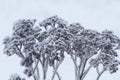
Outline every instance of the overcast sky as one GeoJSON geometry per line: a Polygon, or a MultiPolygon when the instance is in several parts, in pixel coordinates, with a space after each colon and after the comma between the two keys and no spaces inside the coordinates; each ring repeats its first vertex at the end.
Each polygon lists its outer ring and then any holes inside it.
{"type": "MultiPolygon", "coordinates": [[[[8,80],[9,77],[11,73],[17,73],[22,74],[23,68],[24,67],[21,68],[19,63],[20,61],[21,60],[17,58],[19,57],[11,56],[13,57],[9,57],[3,54],[3,48],[2,41],[5,36],[9,36],[12,32],[12,26],[13,24],[16,20],[25,18],[25,19],[29,18],[32,19],[36,19],[39,21],[41,21],[48,17],[55,15],[57,15],[62,18],[68,21],[69,23],[78,22],[84,27],[90,29],[101,31],[105,29],[111,30],[120,37],[120,0],[0,0],[0,80],[8,80]]],[[[74,80],[74,71],[73,73],[74,68],[73,64],[71,62],[68,57],[61,66],[59,70],[60,73],[63,79],[64,80],[74,80]]],[[[120,69],[118,72],[112,75],[110,75],[107,71],[101,78],[101,80],[119,80],[120,78],[120,69]]],[[[95,72],[91,70],[86,79],[87,80],[95,80],[96,73],[95,72]]]]}

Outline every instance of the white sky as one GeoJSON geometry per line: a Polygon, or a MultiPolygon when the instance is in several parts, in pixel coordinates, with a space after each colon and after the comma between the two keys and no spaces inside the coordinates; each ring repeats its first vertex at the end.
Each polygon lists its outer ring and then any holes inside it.
{"type": "MultiPolygon", "coordinates": [[[[12,26],[13,22],[19,19],[28,18],[34,19],[33,18],[40,20],[38,21],[40,21],[46,18],[57,14],[60,17],[66,20],[70,23],[75,22],[80,22],[82,26],[83,26],[86,28],[92,29],[100,31],[106,29],[114,31],[114,33],[120,36],[119,32],[120,30],[120,0],[0,0],[0,80],[8,80],[9,77],[11,73],[18,73],[22,74],[23,68],[24,67],[21,68],[19,63],[20,61],[17,57],[13,56],[14,57],[9,57],[3,54],[3,48],[2,41],[5,36],[9,36],[11,34],[12,30],[12,26]]],[[[63,80],[74,80],[74,71],[73,73],[74,68],[72,63],[68,57],[61,66],[59,70],[63,80]]],[[[112,75],[110,75],[107,71],[101,78],[101,80],[119,80],[120,78],[120,69],[118,72],[112,75]]],[[[88,75],[86,79],[87,80],[95,80],[96,73],[92,70],[91,70],[88,75]]]]}

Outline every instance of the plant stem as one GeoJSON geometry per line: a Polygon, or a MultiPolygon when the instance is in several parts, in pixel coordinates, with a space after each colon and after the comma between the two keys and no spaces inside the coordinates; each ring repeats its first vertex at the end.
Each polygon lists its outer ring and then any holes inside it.
{"type": "Polygon", "coordinates": [[[82,64],[82,59],[80,59],[80,62],[78,67],[78,71],[77,75],[79,76],[77,76],[78,80],[79,80],[80,73],[82,64]]]}
{"type": "MultiPolygon", "coordinates": [[[[59,75],[58,74],[58,72],[57,71],[60,65],[63,61],[64,58],[61,60],[60,61],[57,65],[56,63],[56,67],[52,66],[54,67],[54,72],[51,80],[54,80],[55,74],[59,75]]],[[[59,77],[59,80],[61,80],[60,76],[57,77],[59,77]]]]}
{"type": "Polygon", "coordinates": [[[48,67],[48,60],[49,60],[47,56],[46,58],[44,54],[43,59],[43,63],[42,61],[43,65],[42,63],[43,75],[43,80],[46,80],[47,71],[48,67]]]}
{"type": "MultiPolygon", "coordinates": [[[[84,79],[81,77],[83,77],[83,73],[87,62],[86,58],[82,63],[80,76],[80,80],[84,79]]],[[[79,75],[78,74],[78,76],[79,76],[79,75]]]]}
{"type": "Polygon", "coordinates": [[[104,73],[105,69],[103,69],[98,76],[96,80],[99,80],[102,74],[104,73]]]}
{"type": "Polygon", "coordinates": [[[70,55],[75,67],[75,80],[78,80],[78,74],[77,76],[78,72],[77,73],[78,69],[77,64],[74,57],[70,52],[70,55]]]}
{"type": "Polygon", "coordinates": [[[34,74],[36,69],[37,70],[37,74],[38,80],[40,80],[39,71],[38,65],[39,63],[40,58],[39,60],[38,58],[37,62],[35,59],[35,69],[34,67],[33,72],[34,74]]]}
{"type": "Polygon", "coordinates": [[[89,66],[83,74],[82,79],[84,79],[87,74],[92,67],[93,66],[89,66]]]}

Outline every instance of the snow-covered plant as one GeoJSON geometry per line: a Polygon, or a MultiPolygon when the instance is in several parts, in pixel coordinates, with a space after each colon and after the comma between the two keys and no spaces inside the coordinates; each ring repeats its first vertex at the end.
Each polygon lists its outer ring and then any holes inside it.
{"type": "Polygon", "coordinates": [[[44,31],[39,35],[38,42],[34,47],[34,48],[36,52],[40,52],[42,57],[41,61],[40,61],[43,66],[44,74],[44,79],[46,79],[46,74],[48,66],[53,67],[53,75],[51,79],[52,80],[54,79],[56,73],[57,77],[58,75],[59,80],[61,80],[61,78],[58,72],[57,72],[59,65],[63,62],[64,58],[64,53],[66,49],[67,45],[68,46],[66,42],[65,44],[66,39],[64,38],[67,36],[66,32],[67,32],[66,30],[67,22],[57,16],[53,16],[49,18],[40,23],[40,27],[46,28],[45,29],[45,31],[44,31]]]}
{"type": "Polygon", "coordinates": [[[21,65],[25,67],[24,73],[29,77],[33,76],[34,80],[40,80],[39,68],[39,64],[41,64],[43,72],[43,80],[46,80],[47,75],[47,71],[48,67],[53,67],[53,75],[51,79],[53,80],[56,74],[58,76],[59,80],[61,80],[61,78],[58,72],[57,72],[59,65],[63,62],[64,58],[64,53],[66,49],[64,48],[68,46],[67,43],[64,42],[67,35],[66,34],[67,30],[66,32],[65,27],[67,26],[67,22],[56,16],[54,16],[47,19],[40,23],[40,25],[36,27],[34,24],[35,24],[36,20],[20,20],[15,23],[13,29],[13,33],[11,37],[6,37],[3,42],[5,46],[4,51],[4,53],[10,56],[14,54],[18,55],[22,60],[21,61],[21,65]],[[46,30],[42,30],[42,27],[46,28],[44,29],[46,30]],[[50,29],[47,27],[51,27],[50,29]]]}
{"type": "MultiPolygon", "coordinates": [[[[33,66],[32,66],[34,61],[32,60],[34,60],[33,55],[34,50],[33,47],[36,42],[35,37],[36,30],[35,32],[34,28],[35,27],[33,27],[36,21],[37,20],[20,20],[16,22],[13,27],[13,33],[11,37],[9,37],[5,38],[4,43],[5,47],[4,49],[4,53],[8,55],[9,56],[10,56],[14,54],[18,55],[22,60],[21,61],[21,65],[25,66],[25,67],[29,68],[30,72],[29,70],[29,75],[31,70],[31,74],[33,74],[28,76],[32,76],[34,73],[33,69],[34,70],[33,66]]],[[[35,74],[34,77],[35,79],[35,74]]],[[[36,78],[35,80],[37,80],[36,78]]]]}
{"type": "Polygon", "coordinates": [[[97,80],[99,80],[100,76],[106,71],[109,71],[111,74],[116,72],[118,70],[118,66],[120,63],[116,58],[118,56],[117,51],[118,50],[120,49],[118,48],[119,46],[120,39],[116,36],[110,31],[105,30],[105,31],[102,32],[100,41],[98,42],[100,51],[99,52],[99,53],[95,59],[91,59],[90,64],[95,68],[96,68],[98,75],[97,80]],[[103,68],[100,72],[99,66],[102,65],[103,67],[103,68]]]}
{"type": "Polygon", "coordinates": [[[21,78],[18,74],[14,74],[12,75],[11,75],[9,80],[25,80],[25,78],[21,78]]]}
{"type": "MultiPolygon", "coordinates": [[[[74,64],[75,68],[75,80],[83,80],[86,76],[89,71],[92,67],[96,68],[96,70],[98,74],[97,80],[99,80],[100,77],[104,71],[110,71],[110,73],[114,73],[118,70],[118,66],[120,63],[116,58],[118,56],[117,52],[120,48],[120,39],[110,31],[105,30],[101,33],[98,32],[93,30],[87,29],[86,29],[79,24],[81,23],[75,23],[69,24],[64,20],[57,16],[53,16],[51,17],[46,19],[41,22],[40,22],[38,26],[35,25],[36,20],[35,19],[31,20],[30,19],[26,20],[25,19],[21,20],[19,20],[14,24],[13,28],[13,32],[11,36],[5,38],[3,44],[4,42],[5,47],[4,48],[4,53],[10,56],[15,54],[21,58],[21,65],[25,67],[24,74],[28,77],[33,77],[34,80],[47,80],[47,75],[49,67],[53,67],[53,72],[52,76],[50,80],[54,80],[55,76],[57,76],[58,80],[61,80],[60,74],[58,73],[58,69],[65,57],[65,53],[70,56],[74,64]],[[100,71],[99,67],[102,66],[104,70],[100,71]],[[41,73],[41,68],[43,71],[42,75],[41,73]]],[[[17,77],[9,80],[23,80],[20,78],[18,79],[17,77]]]]}
{"type": "MultiPolygon", "coordinates": [[[[92,66],[90,65],[87,69],[86,67],[88,60],[92,58],[90,57],[92,57],[98,53],[99,49],[97,43],[98,42],[100,37],[100,33],[97,32],[92,30],[86,29],[85,30],[82,26],[81,28],[81,25],[75,25],[74,26],[75,28],[73,29],[77,29],[73,31],[77,33],[72,35],[74,35],[74,39],[72,43],[71,42],[71,47],[68,52],[70,55],[74,63],[75,67],[75,74],[76,80],[83,80],[86,75],[92,66]]],[[[73,26],[73,25],[74,24],[70,25],[70,27],[73,26]]]]}

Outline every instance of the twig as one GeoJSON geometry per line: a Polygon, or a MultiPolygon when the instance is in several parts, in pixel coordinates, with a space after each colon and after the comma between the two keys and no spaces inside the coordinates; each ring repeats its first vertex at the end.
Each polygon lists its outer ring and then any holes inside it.
{"type": "MultiPolygon", "coordinates": [[[[53,75],[51,80],[54,80],[55,74],[56,74],[60,64],[63,62],[64,58],[56,65],[56,68],[54,67],[55,68],[54,71],[53,75]]],[[[60,80],[62,79],[60,78],[59,78],[60,80]]]]}
{"type": "Polygon", "coordinates": [[[81,71],[82,70],[80,74],[80,80],[82,80],[83,74],[87,61],[87,58],[83,63],[82,67],[81,71]]]}
{"type": "Polygon", "coordinates": [[[99,80],[102,74],[104,73],[105,69],[103,69],[98,76],[96,80],[99,80]]]}
{"type": "Polygon", "coordinates": [[[39,61],[40,59],[37,60],[37,63],[34,57],[35,63],[35,69],[34,67],[33,72],[34,74],[36,69],[37,71],[37,75],[38,79],[40,79],[39,72],[39,68],[38,67],[39,61]]]}
{"type": "Polygon", "coordinates": [[[92,67],[93,66],[89,66],[85,71],[83,74],[82,79],[84,79],[87,74],[92,67]]]}
{"type": "Polygon", "coordinates": [[[81,66],[82,66],[82,60],[81,58],[80,63],[78,67],[78,71],[77,76],[78,74],[77,78],[79,79],[81,66]]]}
{"type": "Polygon", "coordinates": [[[20,54],[19,55],[23,60],[25,58],[21,51],[21,48],[20,50],[16,44],[16,47],[18,50],[20,54]]]}
{"type": "Polygon", "coordinates": [[[98,65],[96,69],[98,76],[100,74],[100,70],[99,72],[98,65]]]}

